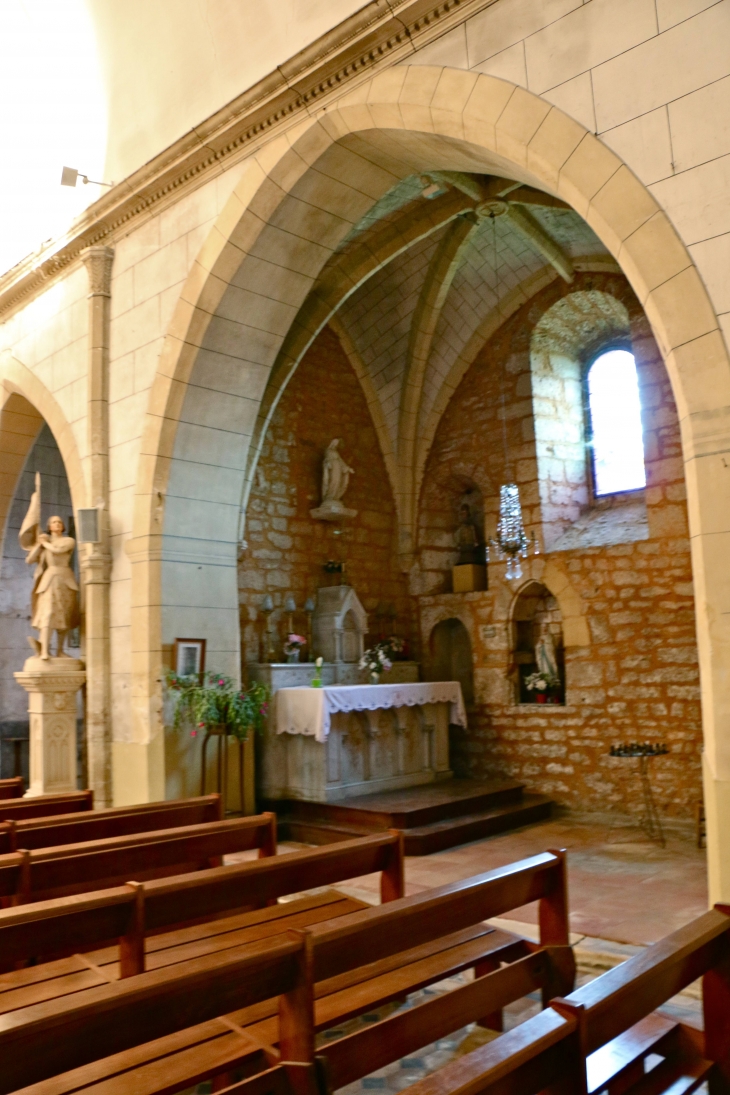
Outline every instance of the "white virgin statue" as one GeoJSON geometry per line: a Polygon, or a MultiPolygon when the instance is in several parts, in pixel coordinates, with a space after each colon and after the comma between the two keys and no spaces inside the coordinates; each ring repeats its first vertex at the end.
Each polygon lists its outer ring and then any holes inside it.
{"type": "Polygon", "coordinates": [[[36,566],[31,596],[32,626],[40,631],[40,641],[30,638],[31,645],[43,660],[48,660],[51,635],[55,629],[57,636],[56,657],[72,657],[63,651],[67,633],[79,624],[79,589],[71,565],[75,542],[74,538],[65,535],[65,526],[61,517],[52,515],[47,524],[47,532],[40,531],[40,475],[36,472],[34,492],[19,534],[20,545],[28,552],[26,559],[27,564],[36,566]]]}
{"type": "Polygon", "coordinates": [[[535,648],[535,659],[538,672],[542,673],[559,680],[557,661],[554,639],[547,628],[543,627],[540,632],[535,648]]]}
{"type": "Polygon", "coordinates": [[[340,439],[333,439],[328,446],[324,457],[322,479],[322,503],[340,501],[348,486],[350,474],[354,474],[354,470],[347,465],[338,451],[340,439]]]}
{"type": "Polygon", "coordinates": [[[341,500],[348,487],[350,475],[354,474],[354,470],[348,466],[338,451],[340,439],[334,439],[329,443],[324,456],[322,474],[322,502],[318,508],[310,511],[313,517],[324,520],[335,521],[343,517],[351,517],[356,515],[357,511],[348,509],[344,505],[341,500]]]}

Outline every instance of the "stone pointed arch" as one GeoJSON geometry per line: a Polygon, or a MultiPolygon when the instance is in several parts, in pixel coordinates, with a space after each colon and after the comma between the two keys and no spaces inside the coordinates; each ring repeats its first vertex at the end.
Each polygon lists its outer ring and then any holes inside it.
{"type": "Polygon", "coordinates": [[[55,398],[33,372],[7,350],[0,355],[0,373],[3,379],[0,383],[0,460],[2,467],[0,478],[0,539],[4,538],[8,514],[25,461],[44,422],[48,425],[61,453],[67,475],[74,511],[86,504],[86,487],[81,459],[73,432],[55,398]]]}
{"type": "MultiPolygon", "coordinates": [[[[725,470],[730,449],[730,360],[714,311],[696,267],[665,212],[620,158],[594,135],[539,96],[496,77],[441,67],[411,65],[391,68],[362,83],[326,110],[316,111],[253,156],[191,270],[174,313],[151,394],[140,463],[131,554],[133,565],[134,732],[140,743],[159,733],[159,697],[162,533],[179,544],[185,529],[219,519],[218,556],[229,577],[219,581],[222,598],[235,598],[236,531],[245,457],[268,376],[286,333],[322,267],[355,223],[389,187],[388,179],[430,168],[505,175],[558,196],[584,217],[620,265],[645,310],[666,363],[681,423],[692,535],[708,784],[720,788],[730,802],[730,682],[726,667],[730,638],[730,593],[725,562],[730,546],[730,478],[725,470]],[[219,509],[204,509],[221,480],[195,463],[195,498],[170,507],[170,480],[186,457],[179,439],[181,421],[210,430],[209,421],[234,410],[230,392],[195,377],[208,338],[209,353],[222,353],[234,341],[245,355],[245,391],[235,393],[241,409],[239,426],[225,433],[227,494],[219,509]],[[217,314],[232,279],[241,293],[236,321],[217,314]],[[226,342],[225,323],[234,324],[236,337],[226,342]]],[[[730,856],[721,862],[717,837],[721,810],[730,825],[730,806],[708,796],[712,889],[730,894],[730,856]]],[[[232,384],[242,384],[240,367],[232,384]]]]}

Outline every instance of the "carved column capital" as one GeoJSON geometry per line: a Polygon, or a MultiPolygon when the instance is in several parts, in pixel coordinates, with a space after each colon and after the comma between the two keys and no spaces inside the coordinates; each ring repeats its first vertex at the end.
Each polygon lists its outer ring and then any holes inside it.
{"type": "Polygon", "coordinates": [[[98,296],[111,297],[111,274],[114,255],[114,249],[106,246],[93,246],[81,252],[81,257],[87,269],[90,287],[89,297],[98,296]]]}

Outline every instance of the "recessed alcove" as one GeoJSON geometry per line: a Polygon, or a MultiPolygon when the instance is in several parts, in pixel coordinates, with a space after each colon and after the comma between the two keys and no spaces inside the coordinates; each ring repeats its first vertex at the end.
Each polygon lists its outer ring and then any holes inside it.
{"type": "Polygon", "coordinates": [[[557,600],[545,585],[532,581],[520,592],[515,601],[512,617],[513,655],[513,678],[515,704],[535,704],[539,702],[565,705],[565,662],[562,617],[557,600]],[[538,664],[537,648],[540,641],[545,641],[554,657],[560,682],[560,687],[548,690],[544,701],[538,699],[541,693],[537,689],[529,690],[526,685],[527,678],[543,667],[538,664]]]}
{"type": "Polygon", "coordinates": [[[460,683],[466,705],[471,705],[474,701],[474,686],[472,645],[468,630],[459,618],[450,618],[437,623],[429,635],[428,654],[425,666],[425,674],[429,680],[454,680],[460,683]]]}

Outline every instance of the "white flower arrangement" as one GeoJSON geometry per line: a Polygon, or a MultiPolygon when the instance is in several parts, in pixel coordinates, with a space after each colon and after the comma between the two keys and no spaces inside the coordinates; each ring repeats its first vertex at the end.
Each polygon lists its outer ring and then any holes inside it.
{"type": "Polygon", "coordinates": [[[560,687],[560,679],[553,674],[540,672],[534,672],[526,677],[524,682],[525,686],[528,691],[545,691],[549,689],[560,687]]]}

